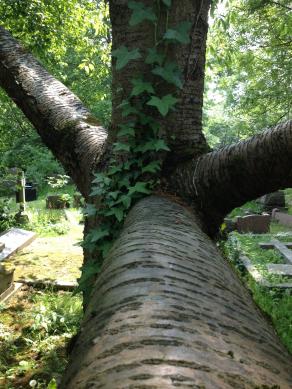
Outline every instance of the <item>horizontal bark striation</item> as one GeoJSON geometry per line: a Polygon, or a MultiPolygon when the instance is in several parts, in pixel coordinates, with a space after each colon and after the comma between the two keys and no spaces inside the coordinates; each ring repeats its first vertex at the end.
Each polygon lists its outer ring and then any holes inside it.
{"type": "Polygon", "coordinates": [[[81,101],[60,82],[53,77],[28,53],[22,47],[10,34],[0,26],[0,85],[24,113],[37,130],[44,142],[51,150],[74,180],[82,194],[87,196],[90,187],[91,171],[96,164],[102,154],[107,136],[106,132],[90,114],[88,110],[82,105],[81,101]]]}
{"type": "Polygon", "coordinates": [[[285,389],[292,387],[291,360],[276,336],[272,327],[268,324],[254,304],[250,296],[219,253],[216,247],[201,230],[195,217],[179,205],[165,198],[148,197],[135,206],[129,215],[121,235],[112,250],[95,285],[95,291],[85,315],[80,334],[71,357],[71,362],[61,385],[63,389],[106,388],[145,388],[159,389],[175,387],[217,389],[275,387],[285,389]]]}
{"type": "Polygon", "coordinates": [[[208,230],[212,235],[217,230],[225,215],[233,209],[264,194],[283,188],[291,186],[292,182],[292,171],[291,167],[292,155],[292,121],[287,121],[246,140],[206,154],[199,158],[180,166],[171,178],[171,187],[176,188],[176,192],[186,199],[196,202],[198,210],[203,214],[208,230]]]}

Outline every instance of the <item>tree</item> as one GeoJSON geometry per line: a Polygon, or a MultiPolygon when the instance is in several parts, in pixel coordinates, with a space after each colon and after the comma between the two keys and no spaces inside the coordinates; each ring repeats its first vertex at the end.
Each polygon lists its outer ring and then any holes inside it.
{"type": "MultiPolygon", "coordinates": [[[[153,46],[153,24],[158,37],[162,24],[167,26],[166,38],[171,46],[177,40],[184,41],[184,45],[173,46],[170,55],[177,62],[183,77],[180,87],[175,93],[177,103],[174,110],[161,118],[159,111],[166,109],[152,99],[148,108],[152,118],[146,120],[148,126],[155,128],[159,124],[159,140],[166,143],[172,152],[160,151],[156,158],[163,161],[160,177],[160,187],[155,187],[155,193],[137,202],[128,214],[123,228],[108,255],[95,284],[62,386],[64,388],[167,388],[171,387],[214,388],[288,388],[292,386],[291,370],[291,358],[283,348],[270,325],[255,306],[247,292],[208,236],[213,237],[227,212],[246,201],[290,184],[292,147],[291,122],[281,124],[246,141],[211,152],[205,140],[201,128],[206,40],[208,26],[207,19],[210,1],[163,1],[158,3],[160,12],[159,24],[153,12],[153,2],[146,0],[140,3],[117,0],[111,0],[109,4],[112,27],[113,59],[113,104],[112,123],[107,132],[82,104],[65,86],[48,74],[32,55],[28,54],[6,30],[0,28],[0,84],[33,124],[45,143],[62,163],[87,201],[91,202],[90,189],[94,171],[107,169],[121,126],[125,121],[125,99],[132,91],[132,75],[150,73],[144,54],[148,48],[153,46]],[[129,59],[123,67],[119,61],[129,59]],[[123,50],[123,57],[119,56],[119,50],[123,50]]],[[[178,83],[175,70],[174,78],[159,77],[159,97],[173,96],[173,80],[178,83]]],[[[131,153],[115,153],[119,164],[131,162],[131,153]]],[[[130,118],[137,116],[145,120],[144,112],[130,111],[130,118]]],[[[153,79],[166,68],[154,71],[153,79]]],[[[143,98],[130,98],[140,104],[143,98]]],[[[127,111],[134,107],[126,104],[127,111]]]]}

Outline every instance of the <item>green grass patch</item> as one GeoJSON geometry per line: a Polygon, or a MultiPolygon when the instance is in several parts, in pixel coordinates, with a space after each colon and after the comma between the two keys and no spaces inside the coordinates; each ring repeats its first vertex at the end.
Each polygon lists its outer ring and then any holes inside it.
{"type": "Polygon", "coordinates": [[[0,387],[4,389],[31,388],[30,383],[36,383],[37,389],[44,389],[52,379],[58,380],[61,376],[67,363],[67,353],[66,349],[70,340],[77,332],[82,314],[82,304],[80,296],[72,296],[69,292],[35,291],[31,289],[19,293],[7,306],[0,305],[0,387]]]}
{"type": "Polygon", "coordinates": [[[286,347],[292,354],[292,292],[290,289],[282,290],[275,288],[270,289],[259,285],[252,278],[244,269],[240,261],[240,254],[246,255],[250,260],[270,283],[281,283],[290,281],[292,282],[291,278],[275,275],[268,274],[266,270],[266,265],[270,263],[285,263],[279,251],[272,249],[267,250],[260,248],[259,243],[270,242],[272,238],[283,242],[292,241],[292,237],[290,233],[254,235],[252,234],[241,234],[234,232],[229,235],[227,242],[222,242],[222,246],[225,254],[234,266],[240,275],[244,280],[251,291],[254,299],[258,306],[270,317],[275,328],[279,336],[286,347]]]}

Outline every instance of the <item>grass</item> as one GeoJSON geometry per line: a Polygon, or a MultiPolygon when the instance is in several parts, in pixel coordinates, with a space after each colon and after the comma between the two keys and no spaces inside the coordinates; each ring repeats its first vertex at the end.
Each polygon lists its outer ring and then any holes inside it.
{"type": "Polygon", "coordinates": [[[59,380],[67,363],[67,349],[69,341],[77,332],[82,314],[82,305],[80,296],[73,296],[67,292],[39,291],[28,289],[19,294],[6,306],[0,306],[0,387],[4,389],[29,388],[34,384],[36,388],[41,389],[47,388],[47,386],[52,379],[59,380]]]}
{"type": "MultiPolygon", "coordinates": [[[[224,253],[234,266],[239,274],[243,279],[250,290],[257,305],[270,317],[275,328],[280,338],[290,353],[292,353],[292,289],[281,290],[278,288],[268,288],[261,286],[254,281],[249,274],[247,274],[242,265],[239,258],[240,253],[245,254],[256,267],[261,274],[271,283],[292,282],[291,278],[267,274],[266,265],[270,263],[285,263],[279,251],[271,249],[267,250],[260,249],[259,242],[268,242],[272,239],[277,239],[283,242],[292,241],[292,229],[272,221],[270,228],[270,233],[261,235],[245,234],[240,234],[234,231],[229,235],[227,240],[220,243],[224,253]]],[[[229,217],[233,217],[243,215],[247,209],[256,212],[260,212],[259,205],[255,202],[250,202],[240,208],[233,210],[229,217]]],[[[289,204],[292,204],[292,189],[285,190],[286,203],[288,207],[288,213],[292,213],[292,209],[289,204]]]]}
{"type": "MultiPolygon", "coordinates": [[[[21,227],[25,229],[31,230],[35,232],[40,236],[56,236],[65,234],[69,231],[70,227],[70,223],[66,220],[64,210],[60,209],[46,209],[46,198],[49,193],[48,192],[49,188],[45,188],[39,195],[37,200],[30,202],[26,202],[26,212],[29,218],[29,222],[22,224],[21,227]]],[[[58,193],[63,194],[68,194],[72,198],[76,190],[73,185],[67,185],[67,186],[58,190],[58,193]]],[[[19,210],[19,206],[16,202],[14,197],[12,197],[9,205],[11,213],[15,213],[19,210]]],[[[14,225],[19,226],[16,222],[11,223],[11,227],[14,225]]]]}

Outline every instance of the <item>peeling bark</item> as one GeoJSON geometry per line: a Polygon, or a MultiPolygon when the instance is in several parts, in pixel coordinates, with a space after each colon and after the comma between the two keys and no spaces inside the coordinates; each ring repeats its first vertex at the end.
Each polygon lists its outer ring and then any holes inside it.
{"type": "Polygon", "coordinates": [[[171,185],[179,195],[191,202],[195,203],[197,208],[204,218],[207,229],[211,235],[215,233],[227,213],[246,202],[273,191],[291,186],[292,182],[292,121],[287,121],[246,140],[206,154],[201,157],[178,167],[171,179],[171,185]]]}
{"type": "Polygon", "coordinates": [[[72,92],[60,82],[50,75],[10,34],[0,26],[0,85],[24,113],[37,130],[42,139],[62,164],[73,179],[82,194],[87,197],[91,183],[91,173],[103,153],[107,136],[106,132],[72,92]]]}
{"type": "Polygon", "coordinates": [[[148,197],[135,206],[129,215],[122,233],[104,265],[82,325],[81,331],[61,386],[65,389],[104,388],[148,388],[157,389],[177,387],[188,388],[224,389],[273,387],[287,389],[292,387],[291,358],[280,343],[271,325],[267,322],[253,302],[251,297],[210,240],[201,230],[197,217],[179,205],[165,198],[148,197]]]}

